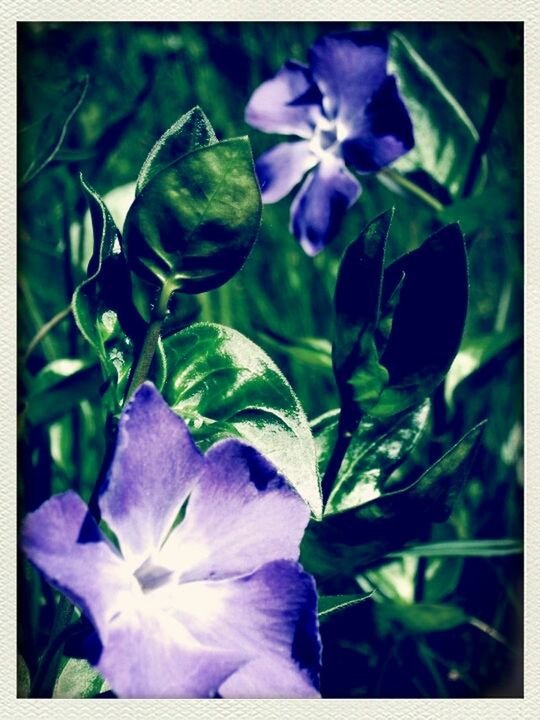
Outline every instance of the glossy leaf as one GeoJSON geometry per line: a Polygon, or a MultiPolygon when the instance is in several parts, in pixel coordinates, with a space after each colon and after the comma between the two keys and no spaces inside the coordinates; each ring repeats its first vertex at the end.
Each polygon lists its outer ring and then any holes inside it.
{"type": "Polygon", "coordinates": [[[368,593],[363,595],[349,595],[319,596],[318,601],[318,616],[320,621],[324,621],[338,612],[354,606],[370,598],[373,593],[368,593]]]}
{"type": "MultiPolygon", "coordinates": [[[[120,409],[130,373],[136,348],[144,336],[146,325],[134,306],[132,300],[132,287],[130,275],[120,244],[120,234],[103,200],[81,177],[81,182],[87,198],[91,214],[94,237],[94,251],[88,266],[88,278],[79,285],[73,296],[72,305],[75,321],[86,340],[94,347],[102,367],[104,379],[110,383],[114,409],[120,409]]],[[[154,378],[158,387],[162,386],[164,375],[163,355],[158,351],[154,365],[154,378]]]]}
{"type": "Polygon", "coordinates": [[[416,409],[385,420],[379,420],[368,415],[363,418],[354,434],[341,465],[337,479],[324,513],[338,512],[361,505],[380,496],[384,490],[384,485],[388,477],[406,458],[415,445],[424,429],[429,413],[430,403],[427,399],[416,409]]]}
{"type": "Polygon", "coordinates": [[[308,570],[323,576],[348,575],[378,561],[390,552],[395,551],[427,530],[433,522],[443,522],[449,517],[456,498],[466,478],[485,423],[480,423],[470,431],[455,445],[413,483],[406,488],[383,494],[378,498],[359,507],[339,513],[326,515],[321,523],[310,523],[303,542],[302,553],[303,563],[308,570]]]}
{"type": "Polygon", "coordinates": [[[89,698],[94,696],[99,693],[103,686],[104,681],[100,674],[85,660],[82,659],[70,658],[64,667],[57,679],[54,687],[53,698],[89,698]]]}
{"type": "Polygon", "coordinates": [[[232,436],[241,437],[254,446],[272,462],[310,506],[315,516],[320,516],[322,509],[315,448],[309,425],[300,404],[288,382],[274,363],[260,348],[235,330],[215,324],[197,323],[179,332],[165,340],[165,350],[170,371],[164,390],[164,397],[174,410],[186,420],[200,445],[205,448],[219,439],[232,436]]]}
{"type": "MultiPolygon", "coordinates": [[[[375,336],[379,320],[383,275],[385,245],[393,213],[388,210],[367,225],[358,238],[347,247],[341,262],[337,279],[335,297],[335,333],[333,345],[333,365],[342,400],[342,408],[346,416],[343,421],[348,425],[348,415],[354,417],[358,411],[363,412],[376,404],[388,379],[388,372],[380,365],[375,336]]],[[[355,426],[352,418],[350,425],[355,426]]]]}
{"type": "Polygon", "coordinates": [[[428,238],[419,248],[399,258],[386,269],[382,294],[384,304],[400,284],[399,302],[394,312],[390,334],[380,361],[389,373],[389,381],[376,406],[369,411],[374,415],[380,417],[393,415],[417,404],[432,392],[443,379],[459,349],[466,317],[468,298],[468,278],[467,259],[463,236],[458,225],[449,225],[428,238]]]}
{"type": "MultiPolygon", "coordinates": [[[[401,33],[393,33],[390,42],[389,70],[397,76],[399,90],[411,116],[415,137],[415,147],[393,164],[393,168],[403,173],[422,170],[428,173],[454,197],[458,197],[462,192],[469,166],[479,135],[474,125],[463,108],[445,85],[443,81],[413,47],[401,33]]],[[[482,161],[481,176],[477,184],[479,189],[483,187],[487,173],[487,162],[484,157],[482,161]]]]}
{"type": "Polygon", "coordinates": [[[156,174],[145,184],[128,212],[124,228],[125,240],[130,267],[148,281],[158,285],[166,283],[182,292],[197,293],[219,287],[234,275],[243,265],[257,236],[261,215],[261,200],[248,138],[238,138],[215,143],[192,151],[156,174]]]}
{"type": "Polygon", "coordinates": [[[86,76],[81,80],[75,81],[67,91],[59,98],[51,99],[48,105],[50,111],[44,118],[31,122],[20,130],[18,160],[19,164],[18,173],[20,186],[29,182],[49,163],[53,160],[61,147],[71,120],[83,102],[88,86],[88,77],[86,76]]]}
{"type": "Polygon", "coordinates": [[[193,150],[216,143],[217,139],[213,129],[208,119],[200,107],[196,106],[185,114],[162,135],[150,151],[139,173],[136,189],[137,196],[155,175],[168,167],[193,150]]]}

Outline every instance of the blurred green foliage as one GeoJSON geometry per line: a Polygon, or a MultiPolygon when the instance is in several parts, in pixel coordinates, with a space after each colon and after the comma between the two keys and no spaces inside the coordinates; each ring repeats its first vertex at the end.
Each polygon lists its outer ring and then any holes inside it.
{"type": "MultiPolygon", "coordinates": [[[[386,482],[402,488],[482,419],[489,420],[469,478],[450,518],[421,539],[426,543],[522,537],[523,521],[523,29],[520,24],[383,23],[386,32],[398,31],[421,57],[477,128],[479,141],[459,146],[460,191],[410,166],[408,177],[437,199],[439,210],[385,177],[363,176],[363,195],[348,214],[337,240],[313,260],[305,255],[287,230],[290,198],[264,208],[260,237],[245,267],[226,285],[197,297],[178,297],[166,327],[171,332],[196,320],[218,322],[238,330],[263,347],[287,377],[310,419],[331,411],[339,405],[330,359],[334,292],[340,255],[370,219],[394,206],[395,214],[387,245],[387,262],[414,248],[444,224],[459,221],[469,249],[470,299],[464,343],[448,376],[446,390],[435,394],[428,430],[410,458],[386,482]]],[[[134,181],[154,141],[186,111],[198,104],[209,118],[219,140],[248,134],[256,157],[280,138],[256,132],[244,123],[243,110],[252,91],[290,58],[305,61],[308,46],[321,34],[360,25],[341,23],[186,23],[35,23],[19,25],[19,117],[21,158],[32,158],[35,137],[47,151],[31,169],[22,166],[19,211],[19,372],[21,407],[19,517],[33,509],[54,492],[75,487],[87,501],[104,457],[104,423],[97,358],[67,313],[49,332],[36,339],[46,322],[65,309],[83,278],[92,252],[92,237],[82,222],[87,205],[78,175],[80,171],[100,195],[134,181]]],[[[522,557],[513,550],[493,555],[473,546],[462,556],[395,558],[357,578],[329,581],[323,595],[357,597],[375,588],[373,596],[327,616],[321,630],[324,643],[322,693],[330,697],[416,697],[521,696],[522,692],[522,557]]],[[[19,616],[22,685],[27,685],[52,623],[55,594],[41,584],[33,568],[19,563],[21,586],[19,616]]],[[[60,681],[70,683],[68,665],[60,681]]],[[[429,89],[422,101],[431,108],[429,89]]]]}

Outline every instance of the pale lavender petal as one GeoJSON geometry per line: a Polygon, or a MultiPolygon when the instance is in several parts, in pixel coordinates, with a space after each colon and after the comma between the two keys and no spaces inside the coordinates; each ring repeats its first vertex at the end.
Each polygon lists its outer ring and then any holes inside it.
{"type": "Polygon", "coordinates": [[[310,680],[307,673],[299,669],[295,663],[275,655],[259,657],[246,664],[228,678],[219,689],[219,696],[228,699],[308,699],[320,698],[320,693],[310,680]]]}
{"type": "Polygon", "coordinates": [[[196,447],[183,420],[174,414],[151,383],[144,383],[136,392],[120,417],[116,449],[99,502],[103,517],[119,539],[122,553],[134,570],[160,547],[171,527],[180,508],[200,474],[204,461],[196,447]]]}
{"type": "Polygon", "coordinates": [[[346,210],[355,202],[361,191],[360,185],[339,159],[330,158],[322,161],[308,177],[300,189],[291,206],[291,231],[298,240],[306,253],[314,256],[323,249],[337,233],[346,210]]]}
{"type": "Polygon", "coordinates": [[[250,572],[268,561],[278,559],[298,559],[300,542],[309,518],[309,508],[270,463],[253,448],[235,439],[218,442],[206,453],[204,471],[189,499],[184,519],[172,532],[156,560],[159,565],[173,569],[182,582],[195,579],[220,578],[250,572]]]}
{"type": "Polygon", "coordinates": [[[140,588],[123,560],[100,531],[81,498],[71,490],[52,498],[41,505],[37,510],[26,517],[21,528],[21,547],[31,561],[44,575],[49,582],[61,591],[85,613],[98,631],[102,644],[107,641],[109,619],[119,612],[121,608],[132,603],[134,598],[141,595],[140,588]]]}
{"type": "Polygon", "coordinates": [[[107,643],[103,648],[96,667],[108,682],[115,694],[122,698],[206,698],[215,696],[222,682],[244,663],[243,654],[227,649],[205,647],[194,638],[187,628],[169,615],[163,613],[154,603],[150,592],[141,603],[127,607],[111,621],[107,643]]]}
{"type": "Polygon", "coordinates": [[[305,173],[317,164],[318,158],[310,151],[310,144],[307,140],[288,143],[281,143],[259,157],[256,163],[256,170],[261,189],[263,202],[268,204],[276,202],[288,194],[301,180],[305,173]]]}
{"type": "Polygon", "coordinates": [[[320,114],[320,95],[312,79],[308,68],[294,61],[288,61],[278,72],[275,77],[261,84],[253,93],[246,107],[245,116],[246,122],[258,129],[268,133],[291,134],[308,138],[312,135],[314,125],[320,114]]]}
{"type": "Polygon", "coordinates": [[[362,115],[367,104],[373,94],[385,79],[388,45],[386,36],[381,31],[350,31],[324,36],[317,40],[310,50],[310,63],[314,78],[323,95],[323,107],[328,118],[338,120],[338,127],[341,136],[348,135],[347,129],[359,114],[362,115]],[[343,129],[339,129],[339,123],[343,124],[343,129]]]}
{"type": "MultiPolygon", "coordinates": [[[[320,642],[317,620],[317,596],[313,579],[295,562],[282,560],[268,563],[249,575],[221,580],[198,581],[176,585],[166,584],[152,593],[156,604],[190,630],[194,637],[205,645],[237,652],[245,658],[251,660],[264,656],[274,656],[288,664],[291,674],[303,673],[304,682],[317,690],[320,665],[320,642]]],[[[250,679],[246,676],[246,693],[250,692],[250,679]]],[[[291,685],[299,680],[291,676],[291,685]]],[[[236,684],[236,692],[241,693],[236,684]]]]}
{"type": "Polygon", "coordinates": [[[367,107],[363,119],[352,128],[351,136],[342,143],[342,150],[345,161],[349,163],[362,172],[374,172],[392,162],[410,150],[414,145],[414,140],[412,124],[407,110],[398,92],[395,77],[387,77],[380,87],[373,96],[367,107]]]}

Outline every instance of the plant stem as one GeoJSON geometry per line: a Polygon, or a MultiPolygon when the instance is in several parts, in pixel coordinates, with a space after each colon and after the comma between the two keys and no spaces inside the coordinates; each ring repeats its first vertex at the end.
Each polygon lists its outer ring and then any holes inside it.
{"type": "Polygon", "coordinates": [[[415,183],[394,170],[388,169],[382,169],[379,173],[416,196],[432,208],[437,212],[441,212],[445,206],[438,200],[415,183]]]}
{"type": "Polygon", "coordinates": [[[71,314],[71,304],[70,304],[55,315],[41,327],[31,340],[23,357],[23,362],[26,362],[33,351],[51,330],[63,320],[71,314]]]}
{"type": "Polygon", "coordinates": [[[159,297],[153,312],[153,316],[148,326],[144,340],[136,363],[133,368],[128,390],[126,396],[126,402],[130,398],[133,393],[146,378],[151,365],[160,336],[163,323],[167,314],[169,300],[175,287],[165,282],[162,287],[159,297]]]}

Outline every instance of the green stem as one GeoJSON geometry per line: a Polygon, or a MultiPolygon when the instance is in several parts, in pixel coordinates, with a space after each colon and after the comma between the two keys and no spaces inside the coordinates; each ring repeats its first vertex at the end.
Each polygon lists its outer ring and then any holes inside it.
{"type": "Polygon", "coordinates": [[[175,287],[165,282],[162,287],[159,297],[153,312],[153,316],[148,326],[143,344],[133,369],[126,397],[126,402],[130,398],[134,391],[143,383],[146,378],[154,356],[161,333],[162,326],[168,311],[168,304],[175,287]]]}
{"type": "Polygon", "coordinates": [[[432,208],[437,212],[441,212],[445,206],[429,193],[413,182],[394,170],[389,169],[379,170],[379,174],[384,176],[393,182],[399,185],[416,196],[432,208]]]}
{"type": "Polygon", "coordinates": [[[26,362],[33,351],[51,330],[70,314],[72,308],[70,304],[54,316],[42,326],[30,342],[23,357],[23,361],[26,362]]]}
{"type": "Polygon", "coordinates": [[[323,503],[323,508],[326,504],[330,496],[343,461],[352,439],[354,433],[359,423],[359,419],[354,428],[346,428],[342,420],[344,414],[342,409],[340,416],[337,439],[323,477],[321,487],[323,503]]]}

